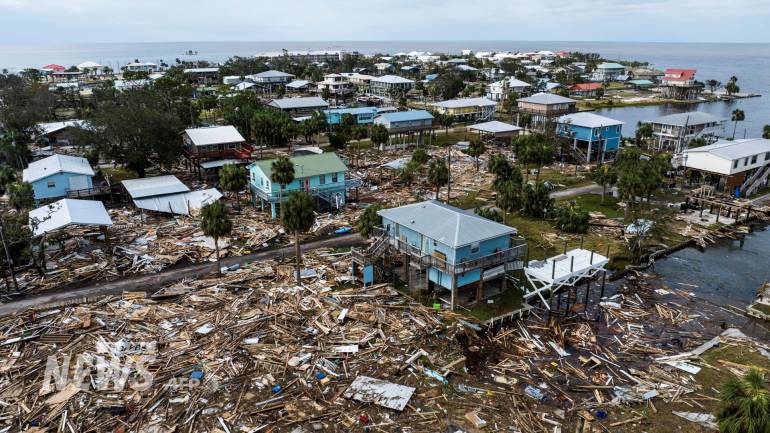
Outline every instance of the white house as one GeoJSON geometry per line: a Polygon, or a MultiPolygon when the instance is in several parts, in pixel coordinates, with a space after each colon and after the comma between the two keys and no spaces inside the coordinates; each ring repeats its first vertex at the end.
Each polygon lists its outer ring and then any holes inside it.
{"type": "Polygon", "coordinates": [[[678,113],[664,116],[644,122],[651,124],[653,129],[653,139],[655,147],[659,150],[669,149],[676,153],[682,152],[693,139],[702,138],[709,143],[716,141],[718,137],[723,137],[726,120],[708,113],[695,111],[695,112],[678,113]]]}
{"type": "Polygon", "coordinates": [[[123,70],[133,72],[144,72],[151,73],[158,70],[158,65],[154,63],[148,62],[133,62],[126,65],[123,70]]]}
{"type": "Polygon", "coordinates": [[[415,83],[414,80],[409,79],[394,75],[386,75],[374,78],[370,81],[370,92],[376,96],[387,97],[391,97],[395,94],[405,94],[412,89],[415,83]]]}
{"type": "Polygon", "coordinates": [[[488,120],[492,118],[496,110],[497,103],[489,99],[481,97],[473,98],[460,98],[438,102],[431,105],[439,114],[452,115],[459,121],[480,120],[488,120]]]}
{"type": "Polygon", "coordinates": [[[494,101],[500,102],[504,100],[509,92],[513,91],[521,95],[527,94],[531,88],[530,84],[512,77],[510,78],[491,83],[486,96],[490,99],[494,101]]]}
{"type": "Polygon", "coordinates": [[[686,168],[719,178],[718,186],[727,191],[747,196],[754,192],[761,186],[766,184],[770,169],[770,139],[756,138],[727,141],[720,141],[711,145],[688,149],[674,156],[674,165],[686,168]]]}

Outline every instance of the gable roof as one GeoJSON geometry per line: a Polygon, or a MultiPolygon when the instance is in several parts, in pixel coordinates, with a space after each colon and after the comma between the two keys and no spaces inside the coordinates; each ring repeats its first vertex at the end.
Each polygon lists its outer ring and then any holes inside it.
{"type": "Polygon", "coordinates": [[[101,226],[112,225],[112,221],[103,204],[101,201],[66,199],[62,199],[53,203],[29,211],[29,225],[33,232],[33,236],[38,236],[71,225],[99,225],[101,226]]]}
{"type": "Polygon", "coordinates": [[[471,211],[464,210],[433,200],[378,211],[379,215],[417,232],[452,248],[457,248],[486,240],[517,233],[516,229],[479,216],[471,211]]]}
{"type": "Polygon", "coordinates": [[[69,173],[93,176],[94,172],[86,158],[65,155],[55,154],[46,158],[30,163],[27,168],[23,170],[22,177],[24,182],[34,182],[52,175],[60,173],[69,173]]]}
{"type": "Polygon", "coordinates": [[[695,111],[693,112],[677,113],[656,118],[647,122],[650,123],[656,123],[675,126],[696,125],[724,121],[726,119],[715,116],[709,113],[695,111]]]}
{"type": "MultiPolygon", "coordinates": [[[[300,178],[309,177],[324,174],[335,173],[347,171],[347,167],[335,152],[327,152],[327,153],[306,155],[291,157],[290,160],[294,165],[295,177],[300,178]]],[[[253,163],[248,167],[254,166],[260,169],[268,179],[271,178],[272,170],[272,164],[276,159],[270,159],[268,160],[260,160],[253,163]]]]}
{"type": "Polygon", "coordinates": [[[195,146],[201,146],[214,144],[244,142],[245,140],[233,125],[228,125],[226,126],[219,126],[199,128],[194,128],[186,129],[185,132],[195,146]]]}
{"type": "Polygon", "coordinates": [[[382,117],[389,122],[399,122],[421,120],[433,119],[433,117],[428,111],[424,110],[410,110],[406,111],[381,113],[376,117],[378,118],[382,117]]]}
{"type": "Polygon", "coordinates": [[[171,194],[189,191],[189,188],[179,180],[176,176],[170,175],[124,180],[121,182],[128,192],[132,199],[136,199],[171,194]]]}
{"type": "Polygon", "coordinates": [[[578,102],[573,99],[554,94],[541,92],[526,98],[521,98],[516,102],[521,102],[537,104],[548,105],[558,104],[573,103],[578,102]]]}
{"type": "Polygon", "coordinates": [[[268,105],[284,110],[286,109],[305,108],[311,108],[328,107],[328,103],[320,97],[314,96],[312,97],[304,97],[288,98],[274,99],[269,102],[268,105]]]}
{"type": "Polygon", "coordinates": [[[446,108],[476,107],[479,106],[483,107],[488,106],[496,106],[497,103],[489,99],[482,97],[471,97],[467,98],[460,98],[443,101],[432,104],[434,106],[446,108]]]}
{"type": "Polygon", "coordinates": [[[568,123],[572,125],[590,128],[594,128],[617,125],[622,125],[625,123],[618,120],[588,112],[580,112],[562,116],[557,119],[557,123],[568,123]]]}
{"type": "Polygon", "coordinates": [[[665,76],[661,79],[664,81],[688,81],[694,79],[695,75],[697,71],[694,69],[685,69],[671,68],[667,68],[664,72],[665,76]],[[668,76],[672,74],[674,76],[668,76]]]}

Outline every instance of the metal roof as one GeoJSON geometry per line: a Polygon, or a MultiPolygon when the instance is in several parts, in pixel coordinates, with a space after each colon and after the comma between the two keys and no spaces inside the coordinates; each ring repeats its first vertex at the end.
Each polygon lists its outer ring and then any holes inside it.
{"type": "Polygon", "coordinates": [[[225,143],[237,143],[244,142],[245,140],[234,126],[229,125],[227,126],[220,126],[186,129],[185,132],[195,146],[200,146],[225,143]]]}
{"type": "Polygon", "coordinates": [[[727,119],[718,117],[708,113],[697,111],[693,112],[679,113],[659,117],[646,122],[650,123],[654,123],[677,126],[693,125],[697,125],[723,121],[727,119]]]}
{"type": "Polygon", "coordinates": [[[270,70],[247,76],[247,78],[277,78],[290,77],[294,77],[294,75],[280,71],[274,70],[270,70]]]}
{"type": "Polygon", "coordinates": [[[381,117],[385,119],[389,122],[398,122],[411,121],[433,119],[433,117],[428,111],[424,110],[407,110],[409,111],[394,112],[382,113],[377,116],[377,119],[381,117]]]}
{"type": "Polygon", "coordinates": [[[563,124],[568,123],[571,125],[579,126],[589,128],[594,128],[617,125],[623,125],[624,122],[614,119],[588,112],[580,112],[562,116],[557,119],[557,122],[563,124]]]}
{"type": "Polygon", "coordinates": [[[283,110],[287,109],[308,108],[324,108],[328,107],[328,103],[320,97],[315,96],[311,97],[304,97],[290,98],[274,99],[270,101],[268,105],[279,108],[283,110]]]}
{"type": "Polygon", "coordinates": [[[184,74],[195,73],[212,73],[219,72],[219,68],[217,67],[212,67],[208,68],[192,68],[184,69],[183,72],[184,74]]]}
{"type": "Polygon", "coordinates": [[[69,121],[41,123],[38,123],[37,126],[40,130],[40,135],[45,135],[62,130],[69,127],[78,127],[82,128],[86,126],[86,122],[82,120],[67,120],[69,121]]]}
{"type": "Polygon", "coordinates": [[[572,103],[576,103],[577,101],[570,98],[564,97],[554,94],[541,92],[533,95],[529,97],[525,98],[518,99],[517,102],[521,102],[538,104],[547,105],[559,104],[572,103]]]}
{"type": "Polygon", "coordinates": [[[139,199],[134,199],[134,204],[139,208],[159,212],[188,215],[193,211],[201,208],[220,199],[223,195],[215,188],[203,190],[183,192],[139,199]]]}
{"type": "Polygon", "coordinates": [[[472,212],[461,209],[433,200],[407,205],[395,208],[381,210],[377,213],[384,217],[452,248],[457,248],[477,242],[517,233],[516,229],[479,216],[472,212]]]}
{"type": "Polygon", "coordinates": [[[153,177],[127,180],[121,182],[128,192],[132,199],[137,200],[135,199],[157,196],[189,191],[189,188],[179,180],[176,176],[170,175],[153,177]]]}
{"type": "Polygon", "coordinates": [[[709,153],[721,158],[732,161],[757,155],[765,154],[770,151],[770,139],[756,138],[738,139],[731,141],[722,141],[709,145],[685,150],[684,153],[709,153]]]}
{"type": "Polygon", "coordinates": [[[70,225],[112,225],[112,221],[101,201],[66,199],[62,199],[57,201],[30,211],[29,214],[29,224],[34,237],[63,228],[70,225]]]}
{"type": "Polygon", "coordinates": [[[597,69],[624,69],[627,68],[623,65],[618,63],[610,62],[605,62],[596,66],[597,69]]]}
{"type": "Polygon", "coordinates": [[[469,98],[460,98],[443,101],[432,104],[437,107],[450,108],[475,107],[479,106],[483,107],[488,106],[496,106],[497,103],[489,99],[482,97],[473,97],[469,98]]]}
{"type": "Polygon", "coordinates": [[[490,121],[469,126],[469,129],[476,130],[489,133],[498,133],[513,132],[523,130],[521,127],[498,121],[490,121]]]}
{"type": "Polygon", "coordinates": [[[78,70],[79,69],[85,69],[102,68],[103,66],[99,64],[92,61],[87,61],[77,65],[78,70]]]}
{"type": "Polygon", "coordinates": [[[311,84],[311,82],[306,80],[295,80],[286,84],[286,87],[293,88],[301,88],[311,84]]]}
{"type": "MultiPolygon", "coordinates": [[[[348,169],[336,153],[332,152],[327,153],[306,155],[291,157],[290,161],[294,164],[295,178],[301,178],[325,174],[344,172],[348,169]]],[[[271,178],[272,168],[272,164],[276,159],[270,159],[268,160],[262,160],[254,162],[251,166],[257,167],[264,173],[267,178],[271,178]]]]}
{"type": "Polygon", "coordinates": [[[397,84],[414,83],[414,81],[410,79],[405,78],[395,75],[386,75],[378,77],[372,79],[372,82],[378,82],[392,84],[397,84]]]}
{"type": "Polygon", "coordinates": [[[55,154],[46,158],[30,163],[28,167],[23,170],[22,176],[23,182],[33,182],[58,173],[69,173],[93,176],[94,172],[86,158],[64,155],[55,154]]]}
{"type": "Polygon", "coordinates": [[[492,84],[500,87],[504,86],[507,80],[509,88],[530,87],[531,85],[525,81],[519,80],[513,77],[509,77],[511,78],[501,80],[493,83],[492,84]]]}
{"type": "Polygon", "coordinates": [[[325,110],[324,113],[327,114],[338,114],[342,115],[347,114],[355,115],[360,114],[375,113],[379,112],[377,107],[355,107],[353,108],[342,108],[325,110]]]}

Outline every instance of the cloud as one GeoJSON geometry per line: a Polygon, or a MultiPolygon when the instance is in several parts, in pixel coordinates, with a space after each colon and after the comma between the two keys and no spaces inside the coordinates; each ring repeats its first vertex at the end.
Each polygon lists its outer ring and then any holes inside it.
{"type": "Polygon", "coordinates": [[[539,39],[596,40],[665,40],[669,38],[687,41],[770,40],[770,31],[764,23],[770,16],[770,0],[731,0],[728,5],[722,0],[423,0],[369,0],[364,3],[347,0],[296,0],[277,2],[246,0],[219,0],[215,2],[194,0],[0,0],[0,41],[75,42],[230,40],[426,40],[535,40],[539,39]]]}

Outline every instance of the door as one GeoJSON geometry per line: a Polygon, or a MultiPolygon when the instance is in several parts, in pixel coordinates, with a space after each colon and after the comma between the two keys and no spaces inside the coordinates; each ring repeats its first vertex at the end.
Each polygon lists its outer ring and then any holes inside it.
{"type": "Polygon", "coordinates": [[[310,191],[310,178],[305,178],[304,181],[304,187],[305,191],[309,193],[310,191]]]}
{"type": "Polygon", "coordinates": [[[74,176],[69,178],[69,191],[85,190],[89,188],[88,181],[88,176],[74,176]]]}

